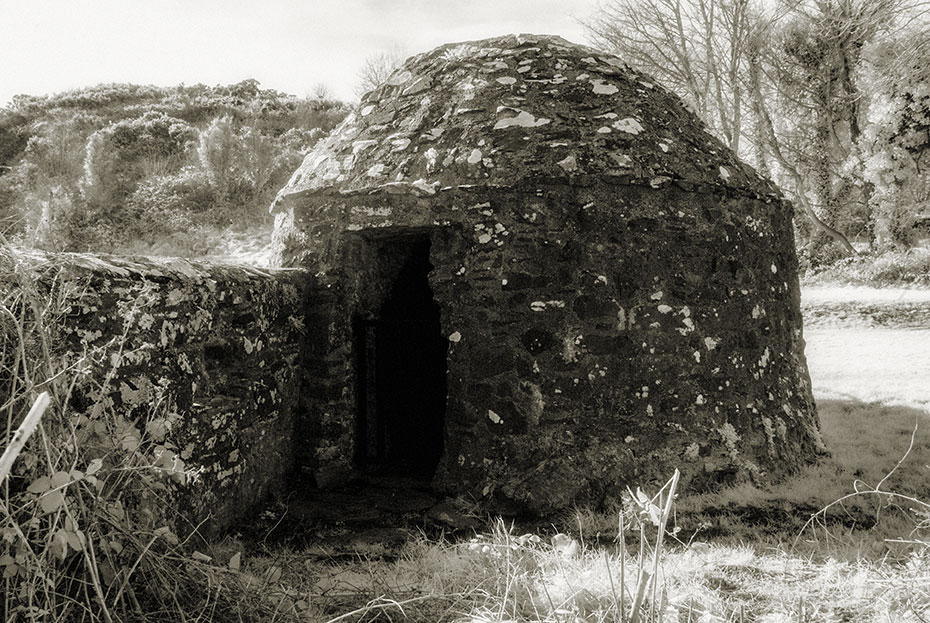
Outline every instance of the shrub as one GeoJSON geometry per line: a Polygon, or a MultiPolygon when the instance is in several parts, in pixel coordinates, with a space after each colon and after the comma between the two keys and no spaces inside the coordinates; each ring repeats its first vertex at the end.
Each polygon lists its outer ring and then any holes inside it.
{"type": "Polygon", "coordinates": [[[905,250],[893,250],[850,257],[820,267],[805,274],[804,281],[809,284],[820,284],[833,283],[837,284],[881,287],[894,286],[917,287],[930,287],[930,248],[916,247],[905,250]]]}
{"type": "Polygon", "coordinates": [[[87,201],[107,210],[117,210],[155,161],[161,163],[161,169],[174,170],[181,164],[188,147],[196,137],[196,131],[184,121],[170,117],[162,113],[149,112],[137,118],[116,123],[92,134],[87,141],[82,187],[87,201]]]}
{"type": "Polygon", "coordinates": [[[0,236],[8,238],[22,232],[24,225],[22,215],[18,207],[18,201],[22,195],[22,180],[19,176],[9,172],[5,174],[0,170],[0,236]]]}
{"type": "Polygon", "coordinates": [[[201,169],[209,178],[217,192],[218,200],[228,205],[230,221],[245,223],[263,222],[268,219],[266,209],[277,189],[300,161],[301,155],[289,143],[301,144],[307,138],[303,132],[285,133],[280,139],[274,139],[261,133],[258,129],[248,126],[237,128],[231,117],[221,117],[214,120],[200,135],[197,151],[201,169]]]}
{"type": "Polygon", "coordinates": [[[151,177],[142,181],[127,202],[125,213],[126,227],[132,231],[132,236],[146,238],[190,229],[196,222],[215,219],[218,205],[215,189],[206,174],[187,168],[175,174],[151,177]]]}
{"type": "Polygon", "coordinates": [[[299,98],[260,87],[253,79],[228,86],[197,85],[162,88],[120,84],[100,85],[46,97],[16,96],[11,107],[0,110],[0,231],[26,244],[50,250],[110,251],[127,249],[141,237],[149,239],[161,232],[185,236],[198,244],[168,245],[172,248],[204,248],[201,232],[227,226],[250,227],[271,225],[267,209],[276,192],[300,162],[303,153],[349,112],[345,105],[325,97],[299,98]],[[197,176],[184,167],[201,170],[197,176]]]}

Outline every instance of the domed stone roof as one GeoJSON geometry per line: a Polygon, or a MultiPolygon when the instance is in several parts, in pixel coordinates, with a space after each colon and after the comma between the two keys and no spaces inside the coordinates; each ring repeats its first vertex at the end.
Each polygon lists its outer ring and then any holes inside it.
{"type": "Polygon", "coordinates": [[[705,131],[703,124],[675,97],[623,63],[620,58],[552,36],[511,35],[487,40],[446,45],[411,58],[380,87],[364,96],[359,109],[308,155],[275,202],[289,196],[322,193],[386,192],[430,195],[439,190],[467,186],[508,187],[528,179],[562,180],[583,185],[593,177],[609,176],[616,182],[658,187],[673,182],[687,189],[719,187],[741,195],[764,196],[778,192],[705,131]]]}
{"type": "Polygon", "coordinates": [[[579,503],[608,503],[632,485],[664,482],[673,469],[681,469],[682,486],[697,492],[744,480],[767,482],[814,460],[822,446],[804,357],[791,205],[717,140],[679,100],[616,58],[556,37],[512,36],[446,46],[413,58],[361,101],[359,110],[312,150],[274,204],[276,264],[307,269],[332,298],[332,311],[314,320],[322,347],[308,357],[319,376],[307,389],[307,466],[321,483],[354,465],[384,467],[427,478],[440,491],[541,513],[579,503]]]}

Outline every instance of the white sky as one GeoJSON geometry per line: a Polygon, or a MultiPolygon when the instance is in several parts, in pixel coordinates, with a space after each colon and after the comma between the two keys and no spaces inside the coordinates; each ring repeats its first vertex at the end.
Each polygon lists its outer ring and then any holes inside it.
{"type": "Polygon", "coordinates": [[[585,43],[584,32],[576,18],[590,16],[599,0],[0,0],[0,107],[16,93],[42,95],[110,81],[167,86],[183,83],[228,84],[255,77],[263,86],[302,96],[310,94],[317,83],[325,84],[342,100],[353,99],[358,70],[365,58],[399,45],[408,55],[425,51],[443,43],[515,33],[558,34],[574,42],[585,43]]]}

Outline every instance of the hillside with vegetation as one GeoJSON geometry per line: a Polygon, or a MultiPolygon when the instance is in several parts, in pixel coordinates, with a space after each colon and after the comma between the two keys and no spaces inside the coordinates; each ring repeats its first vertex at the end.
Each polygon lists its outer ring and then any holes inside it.
{"type": "Polygon", "coordinates": [[[9,107],[0,109],[0,233],[7,239],[44,250],[86,251],[194,256],[227,253],[229,240],[270,229],[267,209],[273,197],[302,159],[303,154],[345,116],[348,107],[323,95],[302,98],[263,88],[253,79],[232,85],[159,87],[124,84],[108,84],[47,96],[16,96],[9,107]]]}

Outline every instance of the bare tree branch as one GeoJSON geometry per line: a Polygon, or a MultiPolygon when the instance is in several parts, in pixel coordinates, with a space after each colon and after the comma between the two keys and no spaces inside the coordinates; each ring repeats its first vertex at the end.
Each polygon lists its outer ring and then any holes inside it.
{"type": "Polygon", "coordinates": [[[386,51],[371,55],[366,58],[357,73],[358,81],[354,90],[359,98],[384,83],[395,69],[402,65],[407,55],[401,47],[395,46],[386,51]]]}

